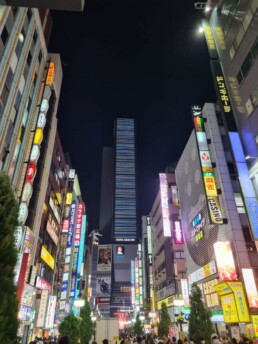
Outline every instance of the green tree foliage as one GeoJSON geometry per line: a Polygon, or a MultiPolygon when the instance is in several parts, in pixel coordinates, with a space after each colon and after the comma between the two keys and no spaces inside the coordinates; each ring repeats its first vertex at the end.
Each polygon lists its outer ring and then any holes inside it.
{"type": "Polygon", "coordinates": [[[85,304],[80,310],[80,316],[81,320],[80,325],[80,340],[81,344],[88,344],[93,334],[93,324],[91,318],[91,312],[89,304],[86,298],[85,299],[85,304]]]}
{"type": "Polygon", "coordinates": [[[14,270],[17,258],[17,251],[14,244],[14,237],[15,227],[19,224],[17,223],[18,213],[18,206],[7,175],[3,172],[0,172],[0,273],[0,332],[0,343],[10,344],[16,336],[18,328],[17,312],[18,312],[17,290],[14,284],[14,270]]]}
{"type": "Polygon", "coordinates": [[[158,335],[159,337],[168,336],[169,331],[169,327],[171,324],[171,319],[169,314],[167,310],[166,304],[163,302],[162,301],[160,317],[160,321],[158,325],[158,335]]]}
{"type": "Polygon", "coordinates": [[[200,337],[204,337],[207,343],[209,343],[211,335],[214,331],[212,325],[211,318],[211,313],[209,309],[207,309],[202,300],[202,294],[200,288],[194,283],[191,288],[190,299],[190,307],[191,311],[189,317],[189,337],[193,339],[194,343],[200,343],[200,337]]]}
{"type": "Polygon", "coordinates": [[[70,312],[68,316],[64,318],[64,320],[60,323],[59,327],[59,331],[62,336],[64,335],[68,336],[69,340],[69,344],[77,344],[79,340],[80,320],[76,317],[74,316],[73,312],[70,312]]]}
{"type": "Polygon", "coordinates": [[[142,323],[140,319],[139,318],[140,314],[139,316],[139,312],[136,317],[136,321],[133,328],[135,336],[136,335],[141,335],[142,333],[142,323]]]}

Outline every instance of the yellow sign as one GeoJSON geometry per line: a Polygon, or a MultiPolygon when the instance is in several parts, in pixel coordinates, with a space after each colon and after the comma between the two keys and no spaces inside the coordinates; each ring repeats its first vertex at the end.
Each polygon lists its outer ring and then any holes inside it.
{"type": "Polygon", "coordinates": [[[55,259],[53,257],[49,252],[44,246],[42,246],[41,253],[40,258],[41,256],[41,258],[50,268],[54,270],[55,259]]]}
{"type": "Polygon", "coordinates": [[[43,130],[41,128],[37,128],[35,132],[34,139],[33,143],[37,145],[40,145],[43,139],[43,130]]]}
{"type": "Polygon", "coordinates": [[[221,75],[217,75],[216,77],[216,81],[218,86],[220,99],[222,103],[223,107],[225,113],[231,112],[231,108],[230,101],[226,87],[224,77],[221,75]]]}
{"type": "Polygon", "coordinates": [[[221,296],[221,302],[223,313],[225,323],[235,323],[239,322],[239,320],[234,295],[233,293],[230,294],[221,296]]]}
{"type": "Polygon", "coordinates": [[[254,329],[254,333],[255,337],[258,337],[258,315],[252,315],[251,318],[252,316],[252,321],[254,329]]]}
{"type": "Polygon", "coordinates": [[[250,322],[250,319],[249,312],[245,296],[243,288],[242,282],[238,281],[229,281],[231,282],[227,282],[227,283],[234,293],[237,310],[238,312],[239,322],[250,322]]]}
{"type": "Polygon", "coordinates": [[[166,305],[166,307],[170,307],[172,306],[174,301],[174,297],[173,296],[169,296],[171,297],[168,297],[157,302],[157,307],[159,311],[162,307],[162,306],[163,301],[166,305]]]}
{"type": "Polygon", "coordinates": [[[73,195],[72,193],[67,193],[66,198],[66,205],[71,205],[72,201],[73,195]]]}
{"type": "Polygon", "coordinates": [[[210,26],[206,25],[203,25],[203,28],[205,35],[207,43],[209,49],[216,49],[215,43],[211,30],[210,26]]]}
{"type": "Polygon", "coordinates": [[[204,171],[203,176],[205,187],[206,192],[207,196],[217,196],[217,191],[216,184],[215,180],[214,173],[210,172],[205,172],[204,171]]]}
{"type": "Polygon", "coordinates": [[[51,86],[53,82],[55,74],[55,67],[54,62],[50,62],[48,71],[46,81],[46,85],[47,85],[51,86]]]}
{"type": "Polygon", "coordinates": [[[216,196],[212,197],[207,197],[208,205],[209,209],[210,219],[212,224],[223,224],[223,220],[220,205],[218,199],[218,197],[214,197],[216,196]]]}
{"type": "Polygon", "coordinates": [[[213,286],[217,293],[221,296],[232,292],[227,283],[225,282],[218,284],[213,286]]]}

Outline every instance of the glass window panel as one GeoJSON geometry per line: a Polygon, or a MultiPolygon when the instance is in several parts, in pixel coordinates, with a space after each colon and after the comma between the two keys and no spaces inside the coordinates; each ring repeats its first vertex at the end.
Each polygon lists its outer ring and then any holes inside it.
{"type": "Polygon", "coordinates": [[[11,68],[9,68],[7,75],[6,80],[5,82],[8,89],[10,90],[12,81],[13,79],[13,72],[11,68]]]}
{"type": "Polygon", "coordinates": [[[249,7],[243,21],[243,26],[245,30],[246,32],[252,20],[253,16],[253,14],[250,8],[249,7]]]}
{"type": "Polygon", "coordinates": [[[234,43],[236,48],[238,48],[244,36],[245,32],[245,31],[242,25],[241,26],[235,38],[234,43]]]}
{"type": "Polygon", "coordinates": [[[249,52],[242,65],[241,68],[243,76],[246,77],[252,65],[253,61],[253,60],[251,52],[249,52]]]}
{"type": "Polygon", "coordinates": [[[253,45],[251,49],[252,54],[254,57],[255,59],[257,57],[258,53],[258,38],[257,38],[253,45]]]}
{"type": "Polygon", "coordinates": [[[4,27],[1,34],[1,38],[4,45],[5,46],[7,42],[9,35],[8,31],[6,26],[4,26],[4,27]]]}

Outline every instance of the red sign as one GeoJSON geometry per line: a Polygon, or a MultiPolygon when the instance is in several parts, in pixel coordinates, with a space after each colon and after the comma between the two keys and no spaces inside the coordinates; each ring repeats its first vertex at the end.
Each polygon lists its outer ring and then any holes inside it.
{"type": "Polygon", "coordinates": [[[67,219],[63,220],[62,232],[64,233],[68,233],[69,225],[69,221],[70,220],[67,219]]]}
{"type": "Polygon", "coordinates": [[[36,174],[36,164],[34,162],[30,162],[28,165],[26,175],[26,181],[32,181],[34,178],[36,174]]]}
{"type": "Polygon", "coordinates": [[[44,290],[49,290],[50,292],[51,288],[51,285],[42,278],[38,276],[37,275],[36,286],[38,288],[44,290]]]}

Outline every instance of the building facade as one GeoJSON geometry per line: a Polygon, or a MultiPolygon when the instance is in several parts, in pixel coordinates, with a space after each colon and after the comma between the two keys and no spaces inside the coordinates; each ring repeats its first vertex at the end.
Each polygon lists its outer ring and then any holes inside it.
{"type": "Polygon", "coordinates": [[[175,322],[176,316],[180,314],[175,300],[181,300],[182,306],[184,306],[182,295],[182,290],[181,281],[186,278],[186,274],[185,257],[183,247],[183,238],[179,213],[179,205],[177,193],[177,188],[175,176],[175,168],[172,164],[164,173],[159,173],[160,189],[153,204],[150,214],[150,221],[152,229],[152,236],[153,272],[153,281],[155,293],[155,307],[154,311],[159,311],[163,302],[165,302],[172,321],[175,322]]]}
{"type": "Polygon", "coordinates": [[[83,10],[85,1],[83,0],[71,0],[67,1],[57,0],[52,1],[48,0],[1,0],[0,5],[7,6],[27,7],[30,8],[38,8],[42,9],[43,8],[55,10],[76,11],[81,11],[83,10]]]}
{"type": "MultiPolygon", "coordinates": [[[[179,194],[181,219],[185,242],[184,247],[186,259],[188,279],[190,286],[195,282],[201,287],[207,307],[212,311],[212,321],[217,324],[218,331],[226,331],[225,324],[232,322],[225,309],[227,297],[232,298],[232,304],[238,300],[234,294],[239,287],[239,294],[242,298],[244,312],[235,311],[234,318],[235,322],[251,323],[250,312],[254,311],[249,299],[243,297],[245,287],[248,296],[248,283],[246,279],[247,274],[252,275],[255,267],[253,263],[257,254],[254,250],[254,243],[251,237],[251,230],[246,212],[239,182],[237,176],[237,172],[234,168],[230,142],[227,131],[223,123],[223,116],[218,105],[212,104],[205,104],[204,108],[193,106],[192,111],[194,126],[194,130],[191,135],[176,168],[176,178],[179,194]],[[221,281],[229,284],[230,296],[220,294],[215,290],[221,281]]],[[[253,275],[249,280],[254,282],[253,275]]],[[[240,331],[246,332],[244,328],[240,331]]]]}

